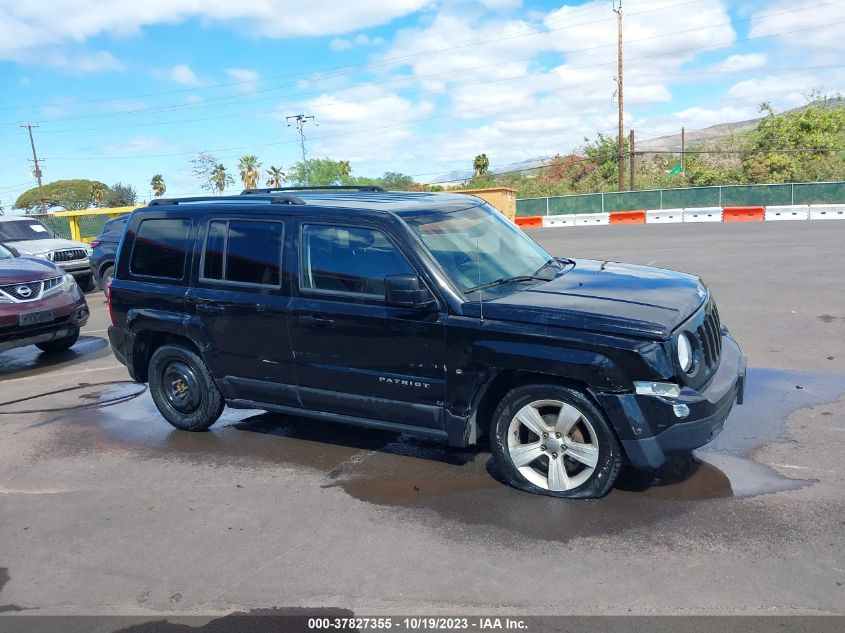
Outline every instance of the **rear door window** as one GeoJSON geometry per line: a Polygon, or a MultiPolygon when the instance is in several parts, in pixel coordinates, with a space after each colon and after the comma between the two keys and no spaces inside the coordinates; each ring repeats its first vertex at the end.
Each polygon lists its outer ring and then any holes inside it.
{"type": "Polygon", "coordinates": [[[183,279],[187,245],[192,224],[190,219],[148,219],[141,222],[136,235],[130,265],[130,272],[134,275],[172,279],[183,279]]]}
{"type": "Polygon", "coordinates": [[[201,279],[205,281],[233,283],[241,285],[281,287],[282,251],[284,224],[279,221],[214,219],[209,224],[201,271],[201,279]]]}

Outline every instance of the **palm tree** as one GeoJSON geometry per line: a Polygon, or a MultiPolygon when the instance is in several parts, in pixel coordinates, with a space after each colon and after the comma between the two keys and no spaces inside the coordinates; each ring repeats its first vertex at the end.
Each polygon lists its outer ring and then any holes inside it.
{"type": "Polygon", "coordinates": [[[166,186],[164,182],[163,178],[161,174],[157,174],[152,177],[150,184],[153,190],[155,197],[161,197],[166,191],[166,186]]]}
{"type": "Polygon", "coordinates": [[[228,174],[224,165],[221,163],[215,166],[211,174],[211,179],[219,193],[222,194],[227,186],[234,183],[232,176],[228,174]]]}
{"type": "Polygon", "coordinates": [[[93,200],[95,206],[99,207],[102,199],[107,193],[107,187],[102,183],[94,183],[90,189],[90,195],[93,200]]]}
{"type": "Polygon", "coordinates": [[[473,162],[474,177],[478,177],[482,176],[487,173],[489,166],[489,160],[485,153],[476,156],[473,162]]]}
{"type": "Polygon", "coordinates": [[[352,170],[350,165],[350,161],[339,161],[339,167],[341,178],[348,178],[352,170]]]}
{"type": "Polygon", "coordinates": [[[256,188],[259,179],[260,173],[259,169],[261,165],[256,155],[244,155],[239,161],[238,166],[243,184],[246,189],[256,188]]]}
{"type": "Polygon", "coordinates": [[[268,177],[266,184],[270,187],[277,188],[281,187],[286,175],[280,167],[270,166],[267,171],[268,177]]]}

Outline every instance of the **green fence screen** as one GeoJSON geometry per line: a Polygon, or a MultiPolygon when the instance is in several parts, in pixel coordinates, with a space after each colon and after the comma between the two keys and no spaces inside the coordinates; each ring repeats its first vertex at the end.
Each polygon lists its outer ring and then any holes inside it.
{"type": "Polygon", "coordinates": [[[517,216],[558,215],[619,211],[709,207],[750,206],[767,206],[845,203],[845,182],[826,182],[822,183],[800,183],[720,186],[599,193],[524,199],[517,199],[517,216]]]}

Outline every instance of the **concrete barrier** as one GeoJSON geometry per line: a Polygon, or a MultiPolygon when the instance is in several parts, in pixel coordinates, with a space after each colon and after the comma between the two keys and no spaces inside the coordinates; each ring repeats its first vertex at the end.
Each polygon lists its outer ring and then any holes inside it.
{"type": "Polygon", "coordinates": [[[845,204],[835,204],[831,205],[810,205],[809,210],[809,220],[835,219],[845,219],[845,204]]]}
{"type": "Polygon", "coordinates": [[[645,220],[647,224],[654,223],[678,223],[683,222],[683,209],[678,208],[676,209],[650,210],[646,211],[646,218],[645,220]]]}
{"type": "Polygon", "coordinates": [[[747,206],[745,207],[725,207],[723,210],[723,222],[739,222],[764,221],[765,213],[765,208],[761,206],[747,206]]]}
{"type": "Polygon", "coordinates": [[[767,206],[765,210],[765,221],[803,220],[809,219],[809,207],[806,205],[790,206],[767,206]]]}
{"type": "Polygon", "coordinates": [[[527,216],[523,217],[517,217],[515,221],[517,225],[524,229],[537,228],[542,228],[543,225],[542,220],[542,216],[527,216]]]}
{"type": "Polygon", "coordinates": [[[634,211],[630,211],[610,212],[609,223],[612,224],[644,224],[646,221],[646,214],[645,210],[636,210],[634,211]]]}
{"type": "Polygon", "coordinates": [[[722,222],[723,210],[721,207],[703,208],[684,208],[683,213],[683,222],[688,223],[692,222],[696,223],[701,222],[722,222]]]}
{"type": "Polygon", "coordinates": [[[566,215],[558,215],[542,216],[542,226],[545,228],[571,226],[575,226],[575,214],[570,214],[566,215]]]}
{"type": "Polygon", "coordinates": [[[575,219],[575,226],[592,225],[605,225],[609,224],[609,213],[590,213],[588,214],[576,214],[575,219]]]}

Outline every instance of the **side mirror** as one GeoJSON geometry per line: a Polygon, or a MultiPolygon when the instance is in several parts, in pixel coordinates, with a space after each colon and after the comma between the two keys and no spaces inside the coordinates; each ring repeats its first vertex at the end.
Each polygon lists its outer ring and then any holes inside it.
{"type": "Polygon", "coordinates": [[[385,303],[390,306],[415,310],[432,309],[437,305],[437,301],[416,275],[404,274],[402,275],[389,275],[384,278],[385,286],[385,303]]]}

